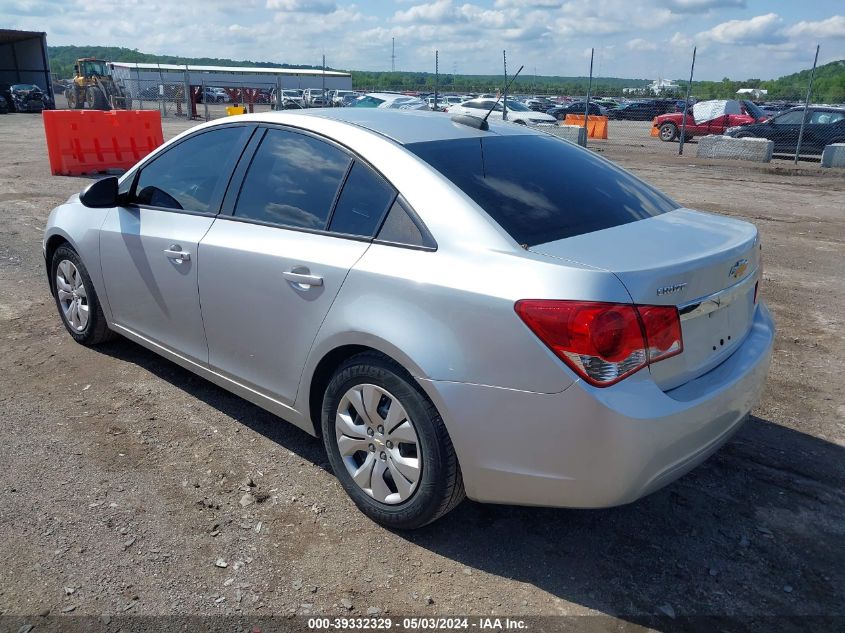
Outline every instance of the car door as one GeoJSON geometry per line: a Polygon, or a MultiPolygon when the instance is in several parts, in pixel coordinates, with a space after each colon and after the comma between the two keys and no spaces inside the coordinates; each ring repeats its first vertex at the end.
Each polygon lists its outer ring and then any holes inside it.
{"type": "Polygon", "coordinates": [[[289,405],[294,402],[305,361],[319,329],[349,271],[369,247],[372,236],[395,195],[393,189],[368,166],[329,141],[301,131],[269,126],[246,167],[246,153],[235,173],[245,172],[238,191],[225,199],[224,210],[200,243],[199,289],[209,350],[209,364],[213,370],[259,393],[289,405]]]}
{"type": "Polygon", "coordinates": [[[207,350],[197,291],[198,243],[212,225],[233,168],[248,135],[255,129],[251,126],[235,125],[206,131],[187,137],[141,166],[131,179],[125,193],[126,205],[110,209],[100,232],[100,256],[106,294],[116,329],[140,336],[203,365],[207,364],[207,350]]]}
{"type": "Polygon", "coordinates": [[[803,108],[786,112],[772,119],[770,124],[771,128],[766,136],[770,139],[774,141],[774,151],[782,153],[794,153],[796,149],[801,125],[804,115],[803,108]]]}

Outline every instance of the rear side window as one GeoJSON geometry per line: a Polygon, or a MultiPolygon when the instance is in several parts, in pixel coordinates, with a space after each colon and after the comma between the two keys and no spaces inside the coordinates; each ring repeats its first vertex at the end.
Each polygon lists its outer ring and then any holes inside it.
{"type": "Polygon", "coordinates": [[[144,205],[197,212],[218,212],[212,205],[222,193],[249,127],[237,126],[208,131],[184,140],[168,150],[141,169],[135,189],[135,203],[144,205]]]}
{"type": "Polygon", "coordinates": [[[398,196],[394,202],[377,236],[377,241],[431,249],[436,249],[435,241],[424,227],[413,219],[401,196],[398,196]]]}
{"type": "Polygon", "coordinates": [[[455,184],[485,211],[519,244],[531,246],[605,229],[654,216],[679,208],[674,201],[634,176],[586,150],[551,136],[533,135],[492,136],[479,139],[456,139],[409,144],[405,147],[427,162],[455,184]]]}
{"type": "Polygon", "coordinates": [[[370,237],[374,235],[395,195],[393,188],[371,169],[359,161],[356,160],[347,178],[330,223],[330,230],[339,233],[370,237]]]}
{"type": "Polygon", "coordinates": [[[313,229],[324,229],[335,198],[351,161],[347,154],[327,143],[306,135],[271,128],[267,133],[252,160],[235,207],[234,216],[293,227],[313,229]]]}

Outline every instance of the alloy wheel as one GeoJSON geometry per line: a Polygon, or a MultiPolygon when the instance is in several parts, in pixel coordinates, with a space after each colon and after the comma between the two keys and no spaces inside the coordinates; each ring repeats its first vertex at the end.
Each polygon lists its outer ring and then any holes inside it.
{"type": "Polygon", "coordinates": [[[56,289],[58,301],[65,319],[72,329],[81,332],[85,330],[89,320],[89,306],[87,292],[81,275],[74,263],[66,259],[59,262],[56,271],[56,289]]]}
{"type": "Polygon", "coordinates": [[[396,397],[381,387],[371,384],[360,384],[349,389],[340,400],[336,415],[335,430],[337,445],[344,464],[353,481],[367,494],[375,500],[390,505],[406,502],[414,493],[422,475],[422,455],[416,430],[404,407],[396,397]]]}

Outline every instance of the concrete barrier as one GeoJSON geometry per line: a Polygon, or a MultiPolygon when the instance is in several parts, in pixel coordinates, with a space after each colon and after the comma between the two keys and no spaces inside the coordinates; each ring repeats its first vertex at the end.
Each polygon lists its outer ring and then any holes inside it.
{"type": "Polygon", "coordinates": [[[561,125],[557,126],[541,127],[540,129],[560,138],[576,143],[582,146],[586,146],[586,132],[583,126],[567,125],[561,125]]]}
{"type": "Polygon", "coordinates": [[[824,168],[845,168],[845,143],[837,143],[835,144],[827,145],[823,151],[821,163],[824,168]]]}
{"type": "Polygon", "coordinates": [[[746,160],[756,162],[770,162],[773,154],[774,141],[757,138],[735,138],[718,135],[708,135],[698,139],[697,158],[718,158],[746,160]]]}

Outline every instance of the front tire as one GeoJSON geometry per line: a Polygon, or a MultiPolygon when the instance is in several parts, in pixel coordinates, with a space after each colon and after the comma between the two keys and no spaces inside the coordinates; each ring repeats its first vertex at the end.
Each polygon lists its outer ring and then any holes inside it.
{"type": "Polygon", "coordinates": [[[66,244],[56,249],[51,262],[51,279],[54,296],[60,317],[68,332],[78,343],[88,346],[93,346],[111,339],[114,335],[109,329],[96,293],[86,268],[76,252],[66,244]]]}
{"type": "Polygon", "coordinates": [[[677,127],[672,123],[665,123],[660,126],[659,131],[659,136],[662,142],[669,142],[673,141],[678,138],[679,134],[677,127]]]}
{"type": "Polygon", "coordinates": [[[109,108],[104,95],[100,89],[96,86],[92,86],[87,89],[87,104],[89,109],[96,110],[108,110],[109,108]]]}
{"type": "Polygon", "coordinates": [[[378,353],[363,353],[350,358],[337,371],[326,389],[322,410],[322,432],[324,444],[335,475],[358,508],[372,520],[388,528],[413,529],[433,522],[457,506],[465,496],[461,472],[453,446],[441,417],[434,406],[406,372],[396,363],[378,353]]]}

